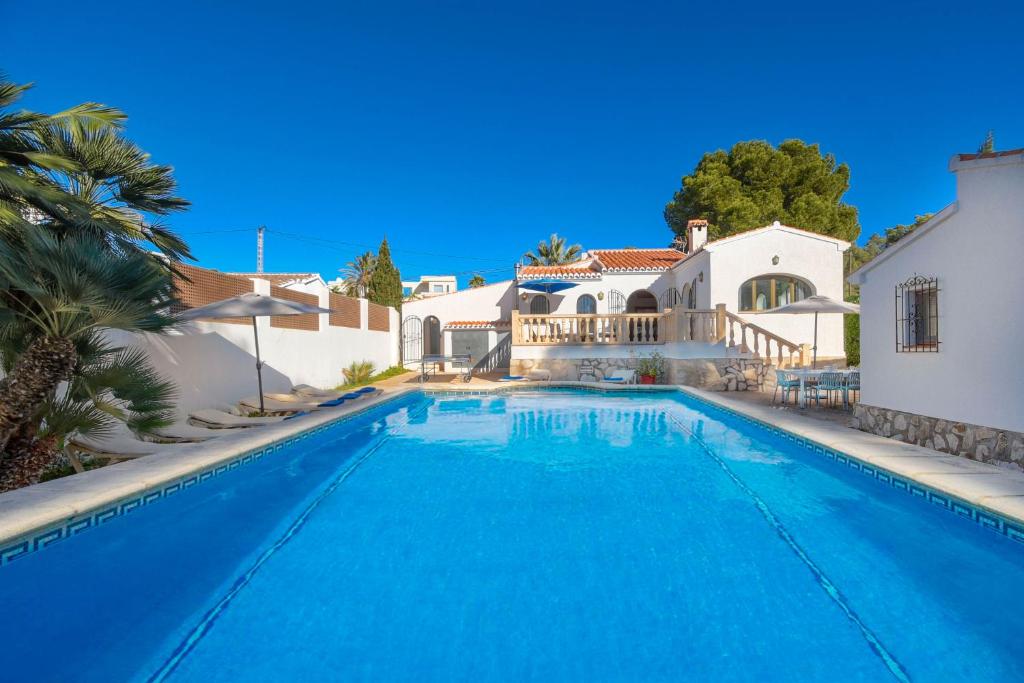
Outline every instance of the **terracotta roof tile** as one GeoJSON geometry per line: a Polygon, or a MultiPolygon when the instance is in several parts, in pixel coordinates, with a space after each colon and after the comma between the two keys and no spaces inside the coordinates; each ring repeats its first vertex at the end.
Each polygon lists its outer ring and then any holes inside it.
{"type": "Polygon", "coordinates": [[[1024,154],[1024,148],[993,152],[980,153],[958,154],[960,161],[968,161],[972,160],[996,158],[1024,154]]]}
{"type": "Polygon", "coordinates": [[[525,279],[549,277],[561,277],[575,279],[601,279],[600,271],[592,266],[593,262],[589,261],[563,265],[536,265],[524,266],[519,269],[519,279],[525,279]]]}
{"type": "Polygon", "coordinates": [[[606,250],[594,250],[590,253],[595,255],[607,271],[666,271],[688,255],[675,249],[663,248],[661,249],[628,249],[606,250]]]}
{"type": "Polygon", "coordinates": [[[479,329],[502,328],[508,328],[512,326],[510,320],[495,320],[493,321],[454,321],[448,322],[445,326],[446,329],[479,329]]]}

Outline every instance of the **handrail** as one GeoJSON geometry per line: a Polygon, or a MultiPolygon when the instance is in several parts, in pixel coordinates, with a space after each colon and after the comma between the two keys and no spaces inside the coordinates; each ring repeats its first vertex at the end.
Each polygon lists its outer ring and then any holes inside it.
{"type": "Polygon", "coordinates": [[[806,344],[799,344],[786,339],[735,314],[726,310],[722,303],[717,308],[720,318],[723,322],[722,337],[727,337],[727,348],[737,347],[736,334],[736,327],[739,326],[739,347],[753,354],[770,362],[772,360],[771,343],[775,342],[775,358],[779,367],[792,367],[794,363],[794,356],[798,356],[797,363],[801,366],[806,365],[809,359],[810,345],[806,344]],[[751,331],[753,346],[749,346],[747,342],[747,331],[751,331]],[[760,342],[764,337],[764,353],[762,353],[760,342]]]}
{"type": "Polygon", "coordinates": [[[577,345],[600,344],[661,344],[668,340],[669,332],[664,320],[664,314],[657,313],[609,314],[524,314],[512,311],[512,345],[577,345]]]}

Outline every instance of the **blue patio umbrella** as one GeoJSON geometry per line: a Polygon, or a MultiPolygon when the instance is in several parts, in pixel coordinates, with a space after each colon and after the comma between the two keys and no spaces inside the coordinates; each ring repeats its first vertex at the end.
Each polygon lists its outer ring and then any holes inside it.
{"type": "Polygon", "coordinates": [[[553,279],[539,279],[520,283],[518,286],[523,289],[548,293],[548,294],[568,289],[577,286],[577,283],[563,280],[553,279]]]}

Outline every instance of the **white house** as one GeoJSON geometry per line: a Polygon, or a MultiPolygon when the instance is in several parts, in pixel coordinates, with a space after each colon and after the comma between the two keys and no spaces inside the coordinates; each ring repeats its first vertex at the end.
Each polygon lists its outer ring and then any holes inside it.
{"type": "MultiPolygon", "coordinates": [[[[671,360],[712,359],[718,361],[759,358],[790,363],[802,344],[811,342],[813,321],[807,316],[764,314],[767,310],[815,293],[842,299],[843,254],[849,242],[778,224],[707,243],[707,221],[690,221],[687,252],[670,249],[592,249],[575,263],[558,266],[518,266],[515,280],[403,305],[407,362],[418,360],[417,347],[446,355],[476,350],[474,358],[505,358],[496,343],[511,344],[507,355],[513,373],[542,368],[568,380],[602,373],[611,366],[630,366],[639,356],[656,350],[671,360]]],[[[842,316],[823,315],[819,323],[819,358],[843,358],[842,316]]],[[[692,381],[683,371],[672,379],[692,381]]]]}
{"type": "Polygon", "coordinates": [[[402,281],[403,295],[408,298],[424,298],[452,293],[458,290],[456,277],[452,275],[423,275],[416,281],[402,281]]]}
{"type": "Polygon", "coordinates": [[[1024,463],[1024,366],[1016,358],[1015,344],[1024,337],[1024,312],[1020,298],[1024,288],[1024,153],[1024,149],[1005,152],[955,155],[948,165],[956,177],[957,200],[850,276],[861,292],[861,353],[863,393],[853,423],[862,429],[977,459],[1024,463]]]}

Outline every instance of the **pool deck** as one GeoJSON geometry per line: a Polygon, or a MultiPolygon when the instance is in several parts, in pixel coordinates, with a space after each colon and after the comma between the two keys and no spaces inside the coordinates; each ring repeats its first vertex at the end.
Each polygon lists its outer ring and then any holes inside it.
{"type": "Polygon", "coordinates": [[[377,383],[382,393],[362,401],[316,412],[302,418],[257,428],[234,430],[210,442],[173,445],[159,453],[0,494],[0,550],[10,541],[28,537],[141,493],[239,458],[243,455],[380,404],[420,388],[430,392],[487,392],[563,386],[603,390],[641,391],[645,390],[680,391],[846,454],[861,461],[1015,520],[1024,523],[1024,471],[1005,469],[851,429],[842,423],[845,417],[776,407],[759,398],[738,398],[732,394],[673,386],[630,386],[574,382],[497,382],[497,376],[474,377],[468,384],[442,375],[422,386],[413,375],[402,375],[377,383]]]}

